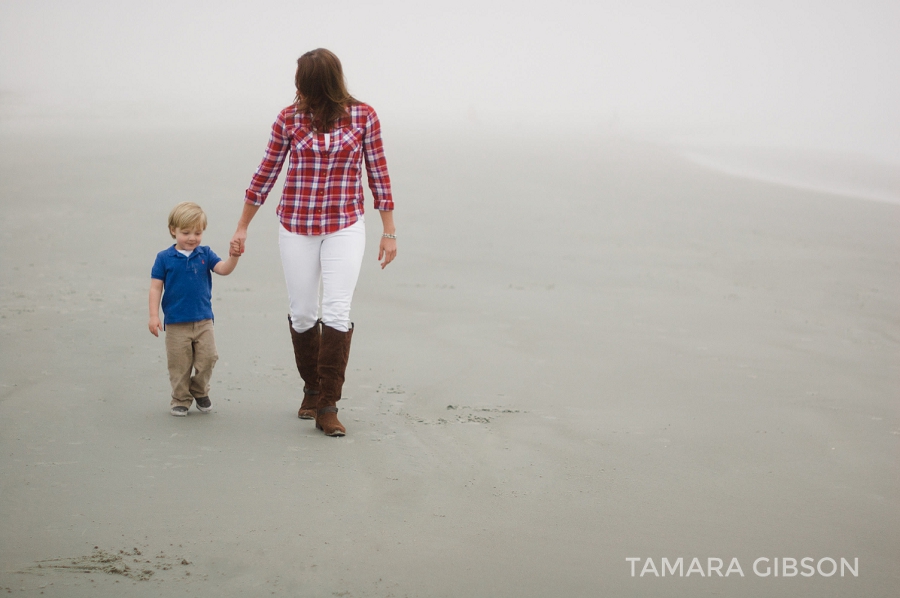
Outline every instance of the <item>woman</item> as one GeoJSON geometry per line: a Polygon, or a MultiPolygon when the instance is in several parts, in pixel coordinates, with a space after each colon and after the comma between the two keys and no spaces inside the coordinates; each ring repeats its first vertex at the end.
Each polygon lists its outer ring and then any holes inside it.
{"type": "Polygon", "coordinates": [[[369,185],[384,228],[378,254],[382,269],[394,259],[397,252],[390,181],[382,146],[379,120],[373,108],[348,95],[340,61],[333,53],[322,48],[305,53],[297,60],[295,103],[280,112],[273,126],[265,155],[246,192],[243,211],[233,240],[243,253],[249,224],[273,187],[286,156],[290,155],[288,172],[277,214],[280,220],[279,245],[290,302],[289,322],[297,368],[304,383],[304,394],[298,417],[316,420],[316,426],[330,436],[342,436],[347,432],[337,416],[353,330],[349,317],[351,300],[357,282],[365,246],[362,168],[364,161],[369,185]],[[318,294],[320,281],[322,285],[321,305],[318,294]]]}

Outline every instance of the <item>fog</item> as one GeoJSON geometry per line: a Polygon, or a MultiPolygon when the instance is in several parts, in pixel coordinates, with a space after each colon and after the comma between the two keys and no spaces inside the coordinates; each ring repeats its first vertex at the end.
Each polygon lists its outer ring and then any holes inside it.
{"type": "Polygon", "coordinates": [[[900,518],[898,374],[900,370],[900,90],[900,2],[631,0],[551,3],[304,2],[4,0],[0,3],[0,475],[0,589],[24,596],[160,596],[183,590],[189,596],[629,596],[773,598],[897,595],[900,518]],[[219,360],[212,383],[213,413],[171,418],[164,340],[147,333],[149,277],[154,255],[172,243],[165,218],[179,200],[197,201],[210,217],[203,243],[224,256],[275,114],[292,101],[296,58],[316,46],[330,48],[342,58],[351,92],[380,112],[396,204],[397,262],[382,270],[377,259],[383,227],[366,200],[367,249],[353,301],[354,343],[339,409],[348,437],[330,440],[296,415],[303,386],[290,347],[275,190],[253,224],[237,271],[212,283],[219,360]],[[787,558],[858,559],[859,576],[786,576],[787,558]],[[684,559],[687,576],[634,576],[626,559],[684,559]],[[710,562],[738,558],[748,576],[714,579],[710,562]],[[782,575],[761,578],[750,569],[757,558],[781,559],[782,575]],[[708,563],[707,575],[691,576],[692,558],[708,563]]]}
{"type": "Polygon", "coordinates": [[[417,2],[344,2],[340,3],[171,1],[149,2],[96,1],[42,2],[5,2],[0,9],[0,82],[4,127],[111,123],[120,126],[261,126],[292,99],[294,62],[300,53],[319,46],[334,50],[343,60],[351,92],[376,106],[385,121],[398,128],[459,127],[578,131],[611,129],[666,139],[826,148],[897,158],[900,154],[900,94],[896,74],[900,68],[900,4],[888,1],[612,2],[459,2],[438,6],[417,2]]]}

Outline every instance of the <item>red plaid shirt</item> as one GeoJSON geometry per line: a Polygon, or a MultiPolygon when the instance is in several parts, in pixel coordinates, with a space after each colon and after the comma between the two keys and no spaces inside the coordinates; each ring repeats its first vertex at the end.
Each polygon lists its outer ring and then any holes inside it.
{"type": "Polygon", "coordinates": [[[312,130],[309,115],[298,113],[293,105],[282,110],[275,121],[263,160],[257,169],[245,194],[245,202],[261,206],[278,177],[286,155],[290,152],[288,172],[277,214],[284,227],[291,232],[307,235],[329,234],[354,224],[364,212],[364,199],[361,179],[363,158],[366,165],[369,187],[374,197],[375,208],[379,210],[394,210],[390,182],[382,145],[379,120],[373,108],[362,103],[347,107],[349,114],[335,123],[328,149],[325,144],[325,135],[312,130]]]}

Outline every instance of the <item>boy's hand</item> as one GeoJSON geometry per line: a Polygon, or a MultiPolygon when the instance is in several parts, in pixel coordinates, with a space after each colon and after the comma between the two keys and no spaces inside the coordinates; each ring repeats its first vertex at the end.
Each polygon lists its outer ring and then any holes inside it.
{"type": "Polygon", "coordinates": [[[230,243],[229,257],[241,257],[243,251],[240,242],[236,240],[232,240],[230,243]]]}
{"type": "Polygon", "coordinates": [[[151,316],[149,322],[149,329],[152,334],[157,337],[159,336],[159,331],[162,331],[163,329],[162,325],[158,316],[151,316]]]}

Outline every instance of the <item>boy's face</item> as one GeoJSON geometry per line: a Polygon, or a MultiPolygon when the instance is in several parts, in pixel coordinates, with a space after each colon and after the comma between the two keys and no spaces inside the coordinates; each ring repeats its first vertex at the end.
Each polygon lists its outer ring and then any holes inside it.
{"type": "Polygon", "coordinates": [[[187,228],[173,228],[171,231],[175,238],[176,249],[186,251],[193,251],[196,247],[200,245],[204,230],[198,227],[189,227],[187,228]]]}

